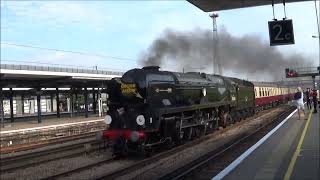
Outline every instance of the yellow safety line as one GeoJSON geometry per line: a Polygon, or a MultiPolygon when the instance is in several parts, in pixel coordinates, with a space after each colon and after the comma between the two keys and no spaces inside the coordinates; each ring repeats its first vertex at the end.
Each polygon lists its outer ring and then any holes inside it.
{"type": "Polygon", "coordinates": [[[313,110],[313,107],[308,117],[308,119],[306,123],[301,136],[297,147],[295,152],[291,160],[288,168],[285,175],[284,180],[289,180],[292,174],[293,169],[298,156],[300,154],[301,148],[303,142],[309,125],[311,118],[313,110]]]}

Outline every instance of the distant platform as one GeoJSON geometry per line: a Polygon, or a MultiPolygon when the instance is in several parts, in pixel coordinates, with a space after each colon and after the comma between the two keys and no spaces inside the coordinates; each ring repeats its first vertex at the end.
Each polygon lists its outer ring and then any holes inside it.
{"type": "Polygon", "coordinates": [[[90,123],[101,121],[104,119],[102,117],[92,116],[87,117],[89,118],[81,117],[76,117],[54,118],[43,120],[42,123],[38,123],[37,120],[18,122],[13,122],[5,123],[5,127],[3,129],[1,126],[1,134],[18,132],[35,130],[53,128],[64,126],[77,125],[77,124],[90,123]]]}

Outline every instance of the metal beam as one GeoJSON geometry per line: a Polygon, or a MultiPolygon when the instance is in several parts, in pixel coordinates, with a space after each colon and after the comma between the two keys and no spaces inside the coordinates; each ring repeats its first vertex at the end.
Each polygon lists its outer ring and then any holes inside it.
{"type": "Polygon", "coordinates": [[[60,110],[59,106],[60,106],[59,94],[59,90],[60,89],[56,88],[56,104],[57,114],[57,118],[60,118],[60,110]]]}
{"type": "Polygon", "coordinates": [[[24,94],[22,94],[21,97],[21,112],[23,116],[24,113],[24,94]]]}
{"type": "Polygon", "coordinates": [[[41,88],[38,88],[36,93],[37,97],[37,115],[38,123],[41,123],[41,88]]]}
{"type": "Polygon", "coordinates": [[[97,104],[96,100],[96,98],[97,100],[96,95],[94,87],[92,91],[93,103],[93,113],[96,114],[96,104],[97,104]]]}
{"type": "Polygon", "coordinates": [[[84,88],[84,93],[85,107],[85,117],[88,118],[88,94],[87,87],[84,88]]]}
{"type": "Polygon", "coordinates": [[[72,87],[70,90],[70,117],[73,117],[74,109],[74,102],[73,91],[74,91],[72,87]]]}
{"type": "Polygon", "coordinates": [[[53,95],[54,94],[50,93],[50,102],[51,112],[53,112],[53,95]]]}
{"type": "Polygon", "coordinates": [[[4,128],[4,116],[3,101],[3,97],[2,88],[0,88],[0,109],[1,123],[1,127],[4,128]]]}
{"type": "Polygon", "coordinates": [[[12,88],[10,88],[10,94],[9,98],[10,104],[10,119],[12,123],[14,122],[14,118],[13,103],[13,94],[14,96],[12,88]]]}

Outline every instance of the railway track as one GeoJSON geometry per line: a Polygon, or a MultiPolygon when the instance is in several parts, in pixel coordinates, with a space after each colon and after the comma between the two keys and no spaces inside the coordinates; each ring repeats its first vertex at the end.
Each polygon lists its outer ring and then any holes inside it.
{"type": "MultiPolygon", "coordinates": [[[[129,165],[123,168],[113,171],[108,174],[105,174],[98,178],[99,179],[112,179],[131,171],[137,170],[139,168],[143,167],[147,165],[151,162],[158,160],[171,155],[177,153],[185,148],[193,146],[202,142],[208,139],[213,135],[216,133],[222,133],[227,131],[231,128],[233,127],[230,126],[228,127],[214,133],[213,132],[211,136],[205,136],[199,139],[187,143],[170,150],[163,152],[161,152],[149,158],[141,160],[142,159],[136,159],[132,160],[132,159],[127,160],[132,162],[133,163],[128,163],[129,165]]],[[[50,176],[43,179],[63,179],[66,177],[71,176],[74,174],[89,170],[106,164],[110,164],[117,161],[117,159],[113,157],[113,158],[108,159],[96,162],[96,163],[91,164],[80,167],[64,172],[50,176]]],[[[237,123],[240,125],[246,121],[244,121],[237,123]]],[[[266,113],[270,111],[271,110],[268,110],[263,113],[266,113]]],[[[247,120],[255,118],[251,117],[247,120]]]]}
{"type": "Polygon", "coordinates": [[[70,170],[68,171],[53,175],[52,176],[41,179],[42,180],[52,180],[62,178],[62,179],[73,174],[86,170],[99,166],[104,164],[111,163],[117,160],[115,157],[111,157],[111,158],[103,160],[100,161],[95,163],[84,166],[70,170]]]}
{"type": "MultiPolygon", "coordinates": [[[[147,159],[142,160],[131,164],[126,167],[102,175],[95,179],[115,179],[121,177],[126,174],[136,171],[142,168],[169,156],[180,152],[183,150],[192,146],[195,146],[209,139],[214,136],[218,133],[222,133],[226,132],[230,129],[234,127],[233,126],[229,126],[229,127],[211,134],[187,143],[170,150],[163,152],[160,153],[147,159]]],[[[239,126],[248,121],[246,120],[247,121],[242,121],[237,124],[237,126],[239,126]]],[[[270,110],[266,110],[263,114],[270,112],[270,110]]],[[[256,116],[255,117],[247,118],[249,119],[247,120],[256,118],[256,116]]]]}
{"type": "Polygon", "coordinates": [[[280,114],[276,119],[265,125],[259,128],[255,131],[249,134],[243,136],[211,152],[186,165],[170,173],[166,174],[159,178],[160,180],[164,180],[171,179],[169,180],[186,179],[211,179],[220,172],[232,162],[253,145],[258,141],[271,130],[276,126],[287,116],[295,109],[291,108],[290,109],[280,114]]]}
{"type": "MultiPolygon", "coordinates": [[[[16,155],[12,156],[0,157],[1,164],[0,168],[2,173],[33,166],[52,161],[54,161],[65,158],[69,158],[73,157],[78,156],[85,153],[89,153],[98,149],[98,143],[93,137],[89,136],[86,140],[82,140],[78,142],[67,145],[54,147],[39,151],[34,151],[26,153],[16,155]]],[[[81,137],[77,137],[72,140],[77,140],[81,137]]],[[[59,141],[60,143],[63,141],[59,141]]],[[[59,142],[55,142],[55,144],[59,142]]],[[[67,139],[70,140],[72,139],[67,139]]]]}
{"type": "MultiPolygon", "coordinates": [[[[152,169],[156,169],[155,171],[157,171],[157,165],[155,165],[152,167],[147,165],[153,164],[157,164],[158,160],[159,162],[163,159],[165,159],[171,155],[182,152],[182,150],[189,148],[191,146],[195,146],[203,142],[202,139],[197,139],[200,141],[198,142],[192,142],[188,143],[188,147],[183,145],[176,148],[170,151],[161,153],[158,155],[154,157],[149,158],[139,162],[134,163],[127,167],[107,174],[102,175],[98,178],[95,179],[144,179],[148,178],[155,177],[159,178],[159,176],[144,176],[152,169]]],[[[223,133],[229,130],[230,129],[235,128],[232,126],[222,130],[226,130],[224,131],[219,131],[216,133],[223,133]]],[[[248,121],[243,121],[236,125],[238,126],[248,121]]],[[[262,114],[266,114],[271,111],[266,111],[262,114]]],[[[214,136],[215,132],[214,134],[209,135],[210,137],[214,136]]],[[[171,180],[172,177],[167,178],[171,180]]],[[[166,179],[165,177],[162,178],[166,179]]]]}
{"type": "MultiPolygon", "coordinates": [[[[195,140],[176,147],[172,149],[162,152],[158,153],[151,157],[146,159],[132,159],[122,160],[127,164],[119,168],[111,170],[107,170],[102,174],[97,175],[94,179],[115,179],[124,175],[138,170],[153,163],[170,156],[176,154],[185,149],[191,147],[195,146],[217,135],[217,134],[224,133],[235,127],[235,126],[228,126],[228,127],[210,134],[195,140]]],[[[43,179],[68,179],[73,178],[75,174],[80,174],[80,177],[82,177],[81,174],[85,171],[95,171],[98,167],[103,168],[105,164],[111,166],[115,163],[117,163],[120,161],[112,157],[111,158],[103,160],[76,168],[63,172],[57,174],[51,175],[43,179]]],[[[252,117],[251,117],[244,121],[238,122],[236,126],[241,126],[243,124],[249,121],[268,113],[272,111],[272,110],[266,110],[252,117]]]]}
{"type": "Polygon", "coordinates": [[[46,146],[49,144],[60,143],[60,140],[64,141],[71,140],[79,139],[86,138],[86,136],[91,136],[93,137],[96,131],[99,131],[107,128],[107,125],[103,121],[99,120],[92,120],[81,122],[74,122],[54,125],[50,125],[41,127],[26,128],[6,131],[1,131],[0,142],[1,146],[0,153],[5,154],[13,152],[23,151],[35,148],[46,146]]]}
{"type": "Polygon", "coordinates": [[[1,150],[0,152],[2,155],[11,153],[16,152],[24,151],[39,148],[44,147],[46,146],[58,144],[70,141],[73,141],[81,139],[90,138],[94,138],[95,136],[95,132],[88,132],[90,133],[86,133],[69,136],[58,137],[46,140],[45,140],[35,143],[24,144],[6,147],[1,148],[1,150]]]}

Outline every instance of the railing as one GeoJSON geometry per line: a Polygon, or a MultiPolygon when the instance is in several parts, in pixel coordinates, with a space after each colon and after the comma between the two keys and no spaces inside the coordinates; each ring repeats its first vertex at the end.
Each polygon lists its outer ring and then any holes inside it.
{"type": "Polygon", "coordinates": [[[77,68],[61,67],[49,66],[45,66],[27,65],[7,64],[0,64],[0,69],[17,70],[21,70],[40,71],[44,71],[59,72],[78,73],[98,74],[111,75],[116,75],[121,76],[125,73],[121,72],[105,70],[99,70],[91,69],[77,68]]]}

